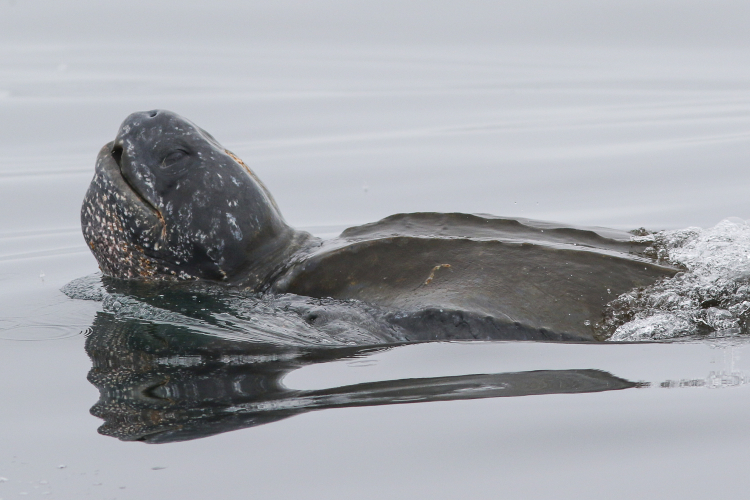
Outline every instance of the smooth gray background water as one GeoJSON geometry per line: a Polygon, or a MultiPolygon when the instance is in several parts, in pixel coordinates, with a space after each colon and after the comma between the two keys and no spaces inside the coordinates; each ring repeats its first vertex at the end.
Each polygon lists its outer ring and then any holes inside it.
{"type": "Polygon", "coordinates": [[[100,304],[66,298],[58,289],[69,280],[97,271],[78,229],[78,210],[99,148],[114,137],[120,122],[132,111],[165,107],[191,118],[245,160],[270,187],[289,223],[323,235],[398,212],[421,211],[481,212],[623,228],[709,226],[730,215],[747,219],[750,146],[750,8],[746,2],[443,2],[123,2],[4,0],[0,3],[0,422],[0,478],[0,498],[48,495],[53,498],[446,498],[732,498],[746,495],[750,406],[746,347],[704,343],[594,346],[515,343],[434,344],[404,347],[370,357],[366,363],[340,362],[305,368],[286,377],[292,388],[333,387],[362,381],[545,369],[601,369],[630,380],[652,382],[651,387],[606,393],[538,396],[332,410],[308,413],[276,423],[191,442],[167,445],[124,443],[95,433],[101,422],[87,412],[99,396],[85,378],[91,364],[83,349],[83,336],[100,304]]]}

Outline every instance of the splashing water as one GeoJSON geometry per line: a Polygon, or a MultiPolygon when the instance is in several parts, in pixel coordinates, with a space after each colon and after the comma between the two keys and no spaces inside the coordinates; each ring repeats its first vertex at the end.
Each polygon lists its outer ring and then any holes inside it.
{"type": "Polygon", "coordinates": [[[263,295],[202,282],[161,284],[131,283],[105,278],[97,273],[70,282],[62,288],[63,293],[74,299],[101,301],[103,312],[123,322],[147,322],[178,328],[183,327],[206,335],[228,339],[252,341],[276,345],[297,346],[337,346],[379,344],[407,341],[398,327],[393,326],[385,319],[383,311],[355,300],[320,299],[291,294],[275,295],[263,295]]]}
{"type": "Polygon", "coordinates": [[[704,229],[692,227],[632,237],[634,241],[652,243],[649,252],[657,259],[685,269],[673,277],[662,280],[648,287],[636,289],[621,295],[606,306],[604,323],[600,327],[605,337],[610,332],[609,341],[634,341],[705,337],[726,338],[749,333],[750,305],[750,224],[736,217],[721,221],[714,228],[704,229]]]}

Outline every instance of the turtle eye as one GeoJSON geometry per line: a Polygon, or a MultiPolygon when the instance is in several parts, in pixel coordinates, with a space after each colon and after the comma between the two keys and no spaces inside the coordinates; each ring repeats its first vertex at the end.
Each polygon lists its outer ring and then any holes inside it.
{"type": "Polygon", "coordinates": [[[168,154],[163,160],[161,164],[161,168],[168,168],[174,165],[182,160],[187,157],[190,156],[188,152],[182,149],[176,149],[168,154]]]}

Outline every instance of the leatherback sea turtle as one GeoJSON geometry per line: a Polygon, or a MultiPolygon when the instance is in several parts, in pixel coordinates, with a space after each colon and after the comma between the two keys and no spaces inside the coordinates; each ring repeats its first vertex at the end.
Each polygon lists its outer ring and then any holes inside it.
{"type": "Polygon", "coordinates": [[[287,225],[269,191],[245,163],[198,126],[170,111],[133,112],[122,124],[114,141],[105,145],[98,155],[96,171],[81,209],[83,234],[105,275],[126,280],[194,280],[221,283],[234,288],[262,292],[339,299],[353,299],[391,311],[388,320],[407,330],[436,329],[465,332],[471,338],[590,340],[598,339],[605,305],[620,294],[675,274],[679,270],[657,262],[644,253],[648,244],[632,242],[629,233],[614,230],[573,228],[547,222],[455,213],[396,214],[381,221],[347,229],[337,238],[325,241],[287,225]]]}

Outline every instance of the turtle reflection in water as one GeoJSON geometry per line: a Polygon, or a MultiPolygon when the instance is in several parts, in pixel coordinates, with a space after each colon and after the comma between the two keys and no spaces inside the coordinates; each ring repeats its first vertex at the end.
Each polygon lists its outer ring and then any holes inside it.
{"type": "Polygon", "coordinates": [[[309,365],[370,355],[389,348],[385,346],[316,347],[271,345],[202,334],[184,326],[169,324],[151,324],[135,319],[126,320],[100,312],[86,341],[86,350],[93,364],[88,377],[90,382],[100,390],[100,398],[90,411],[105,421],[98,432],[124,440],[160,443],[196,439],[220,433],[269,423],[313,410],[375,405],[550,394],[568,394],[616,390],[638,387],[636,383],[594,369],[549,370],[380,381],[316,390],[297,390],[286,388],[282,383],[283,377],[291,371],[309,365]]]}
{"type": "Polygon", "coordinates": [[[210,134],[172,112],[154,111],[130,114],[113,141],[100,150],[94,178],[81,208],[83,233],[104,275],[105,312],[98,314],[85,347],[94,364],[88,378],[100,390],[101,398],[91,411],[106,420],[100,432],[123,439],[156,442],[189,439],[269,422],[310,410],[337,407],[540,394],[593,392],[629,388],[637,384],[597,370],[555,370],[386,381],[311,391],[287,390],[280,381],[286,373],[306,365],[356,357],[403,343],[451,339],[593,341],[607,337],[603,315],[607,302],[624,292],[676,274],[677,270],[647,258],[645,245],[631,242],[629,233],[602,229],[577,229],[544,222],[479,215],[423,213],[395,215],[375,223],[347,229],[338,238],[324,241],[287,226],[267,189],[240,159],[221,146],[210,134]]]}

